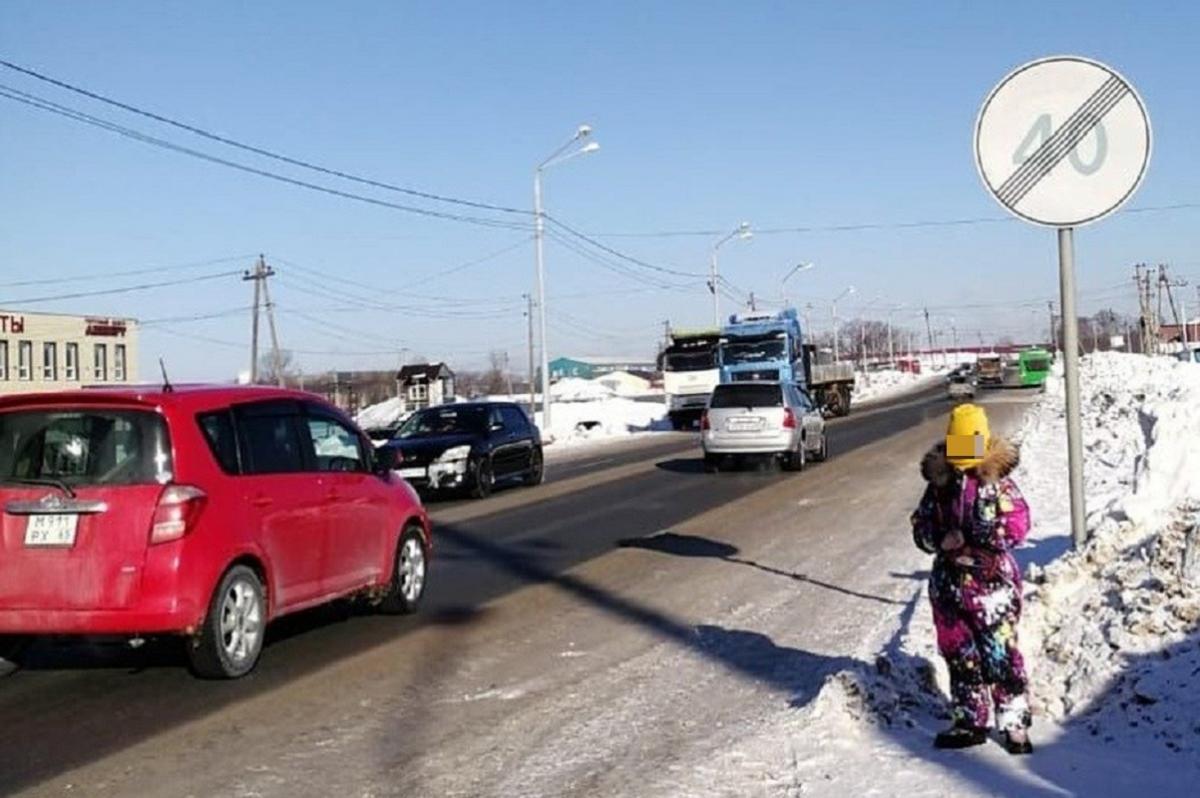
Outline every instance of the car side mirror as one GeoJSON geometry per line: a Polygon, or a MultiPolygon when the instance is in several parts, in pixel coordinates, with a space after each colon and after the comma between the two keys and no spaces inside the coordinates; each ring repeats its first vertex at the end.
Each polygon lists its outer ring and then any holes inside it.
{"type": "Polygon", "coordinates": [[[394,470],[399,466],[400,460],[397,449],[389,447],[384,447],[374,451],[373,472],[378,475],[385,476],[394,470]]]}

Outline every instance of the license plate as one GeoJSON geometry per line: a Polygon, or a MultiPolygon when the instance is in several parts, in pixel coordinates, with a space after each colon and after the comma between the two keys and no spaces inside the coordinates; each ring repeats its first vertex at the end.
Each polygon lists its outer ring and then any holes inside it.
{"type": "Polygon", "coordinates": [[[402,468],[397,470],[397,473],[404,478],[424,478],[427,476],[425,468],[402,468]]]}
{"type": "Polygon", "coordinates": [[[727,420],[727,430],[737,432],[758,431],[762,429],[764,420],[760,417],[738,417],[727,420]]]}
{"type": "Polygon", "coordinates": [[[25,536],[25,545],[33,547],[43,546],[48,547],[72,547],[75,541],[79,515],[62,514],[29,515],[25,536]]]}

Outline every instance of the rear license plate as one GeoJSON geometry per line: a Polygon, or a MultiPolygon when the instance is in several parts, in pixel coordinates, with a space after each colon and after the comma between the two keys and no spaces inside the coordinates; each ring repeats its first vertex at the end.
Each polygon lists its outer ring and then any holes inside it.
{"type": "Polygon", "coordinates": [[[427,475],[425,468],[402,468],[397,470],[397,473],[402,477],[407,479],[414,478],[425,478],[427,475]]]}
{"type": "Polygon", "coordinates": [[[25,545],[32,547],[72,547],[75,541],[79,515],[63,514],[29,515],[25,536],[25,545]]]}
{"type": "Polygon", "coordinates": [[[760,417],[736,417],[728,420],[726,426],[728,431],[735,432],[743,432],[758,431],[764,428],[764,420],[760,417]]]}

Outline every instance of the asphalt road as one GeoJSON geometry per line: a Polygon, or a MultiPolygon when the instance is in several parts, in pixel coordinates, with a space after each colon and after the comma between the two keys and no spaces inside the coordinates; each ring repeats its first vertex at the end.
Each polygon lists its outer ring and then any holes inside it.
{"type": "MultiPolygon", "coordinates": [[[[449,502],[432,504],[437,549],[426,603],[420,615],[401,619],[358,614],[336,606],[284,619],[273,626],[260,666],[251,677],[232,683],[200,683],[185,671],[176,645],[152,642],[137,652],[114,646],[40,643],[30,667],[0,682],[0,794],[59,792],[62,774],[77,768],[102,769],[104,761],[211,716],[269,697],[277,707],[314,689],[336,691],[337,684],[315,684],[311,676],[354,655],[390,646],[425,627],[477,626],[488,623],[488,602],[523,587],[552,580],[572,567],[613,550],[620,540],[650,535],[730,502],[770,490],[785,480],[803,480],[805,476],[766,470],[704,475],[694,435],[668,434],[664,441],[558,463],[540,488],[504,490],[485,502],[449,502]]],[[[809,466],[815,471],[836,467],[839,456],[912,428],[947,412],[941,385],[870,408],[830,424],[831,463],[809,466]]],[[[178,757],[175,767],[184,772],[189,766],[188,751],[161,754],[178,757]]],[[[268,718],[247,717],[245,724],[268,723],[268,718]]]]}

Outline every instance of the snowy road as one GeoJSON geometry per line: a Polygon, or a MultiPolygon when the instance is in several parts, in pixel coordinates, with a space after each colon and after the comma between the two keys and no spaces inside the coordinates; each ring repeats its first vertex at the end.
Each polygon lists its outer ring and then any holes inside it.
{"type": "MultiPolygon", "coordinates": [[[[733,760],[724,753],[778,707],[808,703],[826,676],[864,656],[904,610],[919,585],[920,556],[910,547],[905,519],[919,488],[915,462],[940,431],[947,407],[939,387],[838,421],[832,429],[833,460],[801,474],[702,474],[693,441],[683,437],[563,465],[552,481],[539,489],[504,492],[488,502],[441,504],[434,509],[440,547],[430,600],[421,619],[342,617],[330,609],[281,622],[257,674],[239,683],[197,683],[178,668],[170,648],[154,648],[133,654],[41,647],[41,665],[0,683],[0,793],[99,795],[618,795],[745,794],[746,773],[761,775],[763,794],[779,794],[801,771],[778,773],[778,763],[733,760]]],[[[1007,394],[993,405],[997,424],[1013,421],[1023,407],[1023,397],[1007,394]]]]}

